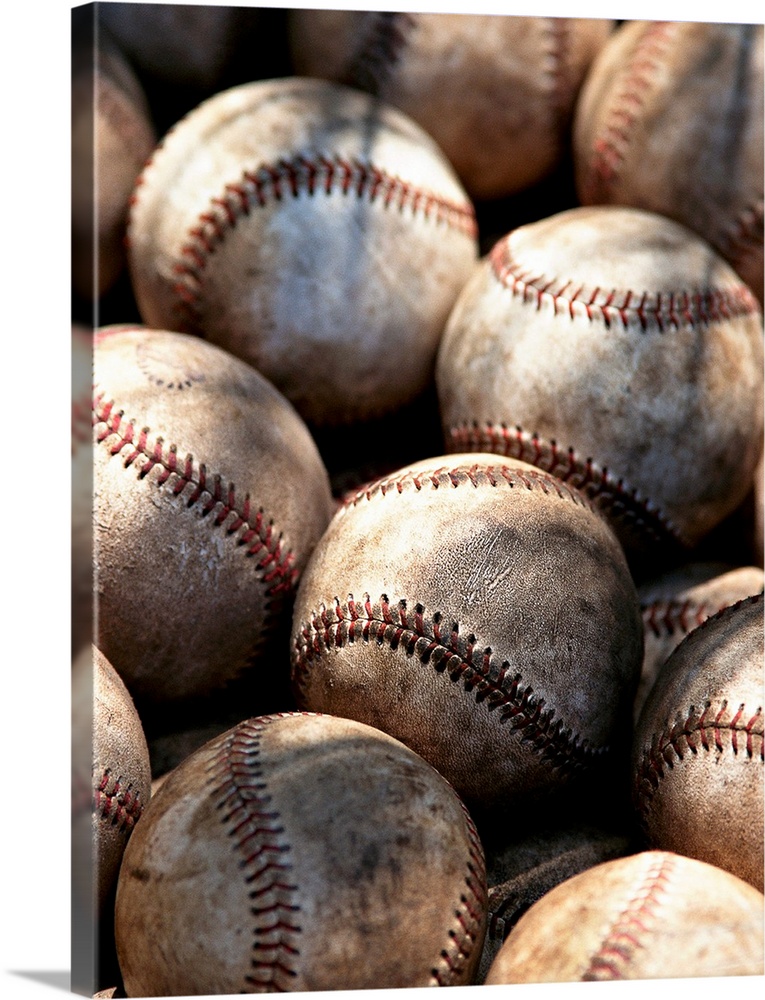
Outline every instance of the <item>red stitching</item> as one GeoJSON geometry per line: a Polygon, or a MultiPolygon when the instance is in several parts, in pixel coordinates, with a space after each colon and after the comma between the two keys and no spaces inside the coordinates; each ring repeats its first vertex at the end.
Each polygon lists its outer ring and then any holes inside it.
{"type": "Polygon", "coordinates": [[[662,332],[678,328],[684,323],[693,326],[706,325],[740,316],[759,315],[759,304],[752,291],[741,281],[731,288],[708,288],[692,291],[684,290],[637,293],[631,290],[592,288],[582,285],[572,290],[570,280],[546,276],[524,268],[514,257],[510,245],[511,233],[495,243],[488,256],[493,272],[499,282],[524,304],[531,304],[539,311],[546,300],[552,304],[554,315],[567,314],[573,319],[577,312],[583,313],[592,321],[598,318],[609,330],[613,324],[620,324],[626,329],[633,320],[643,331],[653,324],[662,332]]]}
{"type": "Polygon", "coordinates": [[[93,789],[93,806],[95,814],[123,832],[131,832],[142,813],[143,805],[139,793],[133,789],[132,783],[125,784],[122,775],[115,776],[110,768],[106,768],[93,789]]]}
{"type": "Polygon", "coordinates": [[[673,32],[676,26],[670,22],[653,22],[646,27],[637,43],[625,69],[622,87],[615,96],[601,133],[594,138],[590,168],[582,200],[588,204],[609,201],[609,187],[616,183],[635,125],[643,109],[646,98],[656,76],[662,60],[671,47],[673,32]]]}
{"type": "Polygon", "coordinates": [[[502,660],[487,646],[479,659],[472,651],[478,640],[475,635],[460,636],[458,623],[449,622],[449,629],[440,629],[443,616],[438,611],[429,616],[422,604],[415,604],[414,624],[405,616],[408,602],[403,599],[392,605],[384,593],[374,605],[366,592],[361,603],[349,594],[345,605],[336,598],[330,610],[324,605],[301,625],[295,644],[292,672],[293,689],[299,702],[304,704],[308,672],[315,661],[330,649],[350,645],[357,641],[386,644],[392,649],[402,649],[406,657],[414,656],[440,673],[445,673],[453,683],[463,683],[466,692],[473,695],[477,703],[485,702],[489,712],[498,709],[499,724],[510,722],[511,728],[522,731],[522,743],[529,743],[546,760],[563,771],[577,769],[608,752],[608,747],[595,748],[567,729],[552,707],[547,707],[544,699],[536,695],[530,685],[523,686],[520,673],[510,673],[511,663],[502,660]]]}
{"type": "Polygon", "coordinates": [[[271,801],[260,755],[262,734],[269,724],[288,713],[279,713],[247,720],[235,727],[227,736],[219,753],[210,766],[208,782],[220,819],[240,856],[240,864],[252,903],[250,911],[254,919],[251,972],[243,978],[248,987],[267,988],[274,991],[288,991],[294,988],[292,982],[298,974],[294,960],[299,955],[300,907],[296,902],[297,887],[289,880],[291,847],[282,840],[284,832],[278,811],[270,809],[271,801]]]}
{"type": "MultiPolygon", "coordinates": [[[[275,991],[287,991],[293,988],[291,982],[298,975],[295,960],[300,954],[298,945],[301,928],[298,922],[301,908],[295,901],[298,887],[287,879],[292,868],[289,861],[290,847],[282,838],[284,831],[278,811],[272,809],[260,753],[261,736],[269,724],[294,713],[275,713],[243,722],[229,733],[220,752],[210,766],[208,782],[227,833],[241,857],[240,866],[244,870],[250,899],[258,901],[250,907],[255,923],[251,973],[245,977],[246,984],[275,991]]],[[[464,804],[458,799],[466,824],[469,842],[469,860],[459,907],[455,910],[456,926],[448,930],[449,943],[441,954],[448,972],[435,968],[432,973],[440,985],[451,985],[454,978],[459,976],[477,943],[485,909],[485,866],[482,846],[475,826],[464,804]]]]}
{"type": "Polygon", "coordinates": [[[656,910],[662,896],[667,890],[675,864],[673,855],[661,854],[651,860],[648,870],[642,877],[630,900],[606,934],[597,952],[592,956],[588,967],[582,976],[582,981],[596,981],[619,980],[625,978],[628,966],[636,950],[641,947],[641,936],[649,933],[656,920],[656,910]]]}
{"type": "MultiPolygon", "coordinates": [[[[218,507],[217,513],[211,523],[216,527],[224,528],[228,536],[238,535],[236,542],[248,557],[252,557],[264,583],[269,585],[266,592],[269,599],[280,598],[294,590],[300,572],[295,565],[295,553],[284,547],[281,533],[276,533],[270,520],[266,524],[263,509],[259,510],[253,523],[250,516],[251,502],[247,494],[239,505],[235,484],[229,483],[224,492],[222,477],[218,474],[210,474],[202,462],[196,467],[192,456],[187,454],[180,468],[177,458],[177,445],[166,446],[163,438],[158,435],[152,448],[148,443],[149,428],[143,427],[136,436],[136,425],[131,421],[123,422],[124,412],[115,410],[114,400],[105,400],[105,394],[97,392],[93,399],[93,424],[96,429],[96,441],[107,447],[111,456],[122,455],[125,469],[133,465],[137,470],[138,479],[143,479],[156,467],[155,485],[160,488],[166,485],[177,495],[191,488],[185,504],[190,509],[207,497],[202,507],[202,516],[207,516],[218,507]]],[[[268,610],[277,611],[277,605],[271,600],[268,610]]]]}
{"type": "Polygon", "coordinates": [[[679,529],[648,499],[643,498],[621,478],[614,478],[607,468],[596,465],[590,457],[583,460],[573,448],[561,449],[555,440],[542,438],[536,433],[531,434],[518,426],[512,428],[504,423],[472,422],[451,427],[448,432],[448,447],[451,452],[489,452],[515,459],[534,465],[555,479],[574,488],[578,495],[584,495],[596,510],[606,514],[610,521],[623,521],[635,526],[651,540],[687,543],[679,529]]]}
{"type": "Polygon", "coordinates": [[[273,164],[264,164],[254,171],[244,171],[238,182],[226,184],[222,195],[211,199],[209,207],[189,230],[174,267],[179,320],[185,333],[198,329],[202,282],[209,259],[242,218],[248,216],[255,207],[264,207],[272,200],[278,201],[304,193],[310,197],[337,193],[346,197],[366,198],[369,202],[380,201],[383,207],[422,216],[436,224],[455,228],[474,239],[478,231],[473,207],[468,202],[460,203],[417,188],[405,180],[360,160],[347,160],[337,155],[332,157],[297,155],[289,159],[284,158],[273,164]]]}
{"type": "Polygon", "coordinates": [[[453,911],[457,923],[447,931],[448,944],[441,953],[442,963],[431,970],[431,985],[449,986],[462,981],[464,970],[478,942],[486,911],[487,901],[485,862],[482,845],[475,825],[465,805],[458,797],[468,832],[470,857],[467,866],[467,873],[464,880],[465,890],[460,897],[460,906],[453,911]]]}
{"type": "Polygon", "coordinates": [[[419,492],[428,485],[435,490],[446,486],[457,488],[468,484],[474,488],[486,485],[495,488],[502,486],[540,491],[548,495],[553,494],[598,513],[594,506],[580,488],[572,489],[560,477],[547,474],[546,469],[520,470],[501,464],[490,466],[477,463],[469,466],[464,465],[452,467],[442,466],[430,471],[420,472],[406,470],[391,477],[382,478],[343,498],[341,509],[347,509],[379,496],[383,497],[390,493],[400,494],[410,489],[419,492]]]}
{"type": "MultiPolygon", "coordinates": [[[[753,713],[742,704],[733,706],[723,699],[718,705],[707,700],[701,712],[692,704],[685,719],[679,712],[671,728],[652,736],[650,745],[644,752],[637,774],[636,786],[639,809],[644,818],[662,779],[689,753],[695,757],[699,751],[722,753],[729,747],[736,756],[741,752],[749,758],[759,757],[765,761],[765,745],[762,706],[758,707],[753,713]],[[740,736],[745,738],[742,746],[739,741],[740,736]]],[[[701,628],[705,627],[711,619],[707,619],[701,628]]]]}
{"type": "Polygon", "coordinates": [[[717,606],[712,610],[707,603],[694,604],[690,599],[680,601],[672,599],[654,601],[641,607],[644,626],[645,630],[651,632],[659,638],[663,635],[672,636],[678,634],[683,635],[702,624],[709,617],[727,605],[717,606]]]}

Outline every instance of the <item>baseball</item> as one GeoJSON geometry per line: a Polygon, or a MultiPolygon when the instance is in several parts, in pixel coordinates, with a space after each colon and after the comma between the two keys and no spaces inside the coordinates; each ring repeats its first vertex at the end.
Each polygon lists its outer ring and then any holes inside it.
{"type": "Polygon", "coordinates": [[[316,424],[342,424],[388,412],[416,398],[431,383],[436,350],[446,318],[478,255],[474,209],[448,162],[430,137],[401,113],[360,92],[323,81],[291,78],[242,85],[215,95],[187,115],[164,138],[140,178],[132,204],[128,234],[132,283],[141,314],[147,325],[199,334],[253,365],[287,397],[306,420],[316,424]]]}
{"type": "Polygon", "coordinates": [[[598,864],[558,885],[532,906],[516,925],[495,960],[486,979],[486,984],[603,981],[763,975],[763,895],[749,884],[709,864],[664,851],[648,851],[598,864]]]}
{"type": "Polygon", "coordinates": [[[125,855],[119,881],[116,908],[117,949],[128,996],[449,986],[469,983],[480,953],[485,927],[485,870],[481,845],[469,815],[449,784],[416,754],[381,732],[355,722],[310,714],[291,713],[248,719],[203,747],[168,776],[146,811],[125,855]]]}
{"type": "Polygon", "coordinates": [[[765,584],[765,575],[759,566],[733,566],[711,562],[695,562],[681,565],[640,584],[638,590],[645,631],[645,648],[642,672],[633,711],[635,721],[663,663],[689,632],[722,609],[746,597],[758,594],[765,584]]]}
{"type": "Polygon", "coordinates": [[[626,205],[661,213],[696,231],[719,251],[763,303],[763,25],[633,21],[621,25],[595,57],[577,103],[573,133],[573,145],[577,190],[582,203],[626,205]]]}
{"type": "Polygon", "coordinates": [[[444,151],[471,196],[480,200],[515,194],[548,176],[568,155],[575,100],[587,69],[608,38],[615,23],[609,20],[545,17],[500,17],[489,15],[297,9],[289,13],[290,50],[296,73],[348,84],[375,95],[405,112],[428,132],[444,151]]]}
{"type": "Polygon", "coordinates": [[[492,455],[449,455],[416,463],[358,493],[339,509],[310,558],[295,601],[292,632],[293,691],[300,708],[357,719],[388,732],[423,756],[451,782],[474,814],[504,811],[553,792],[575,775],[599,776],[629,732],[629,710],[639,674],[643,643],[637,596],[621,547],[607,523],[580,493],[531,465],[492,455]]]}
{"type": "Polygon", "coordinates": [[[763,593],[726,607],[689,633],[662,667],[643,707],[634,734],[632,758],[633,800],[648,845],[686,855],[724,868],[763,891],[764,742],[763,737],[763,593]]]}
{"type": "Polygon", "coordinates": [[[260,664],[264,686],[269,682],[266,654],[269,639],[288,621],[296,582],[309,553],[329,521],[333,507],[327,474],[307,428],[289,403],[257,371],[215,346],[188,335],[144,328],[112,327],[97,331],[94,354],[93,424],[95,580],[98,606],[97,641],[136,699],[157,702],[207,694],[260,664]]]}
{"type": "Polygon", "coordinates": [[[447,451],[493,451],[530,462],[583,489],[609,518],[629,552],[647,551],[657,541],[681,550],[691,547],[744,500],[763,446],[763,333],[760,309],[752,293],[712,248],[685,227],[654,214],[625,207],[577,207],[507,233],[476,267],[452,311],[439,350],[436,377],[447,451]]]}

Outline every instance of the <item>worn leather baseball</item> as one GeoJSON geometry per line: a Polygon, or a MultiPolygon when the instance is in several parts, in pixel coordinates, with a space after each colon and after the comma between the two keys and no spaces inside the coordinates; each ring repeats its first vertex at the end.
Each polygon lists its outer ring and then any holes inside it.
{"type": "Polygon", "coordinates": [[[449,784],[416,754],[382,732],[352,721],[308,714],[292,713],[248,719],[203,747],[168,776],[147,810],[122,864],[116,906],[117,947],[126,990],[129,996],[387,988],[468,984],[479,957],[485,928],[485,873],[482,847],[469,815],[449,784]]]}
{"type": "Polygon", "coordinates": [[[436,349],[446,318],[478,255],[474,210],[450,165],[431,138],[402,113],[358,91],[319,80],[287,78],[242,85],[215,95],[180,121],[166,136],[142,174],[132,206],[128,232],[131,273],[138,306],[146,324],[200,334],[258,368],[312,424],[342,424],[389,411],[414,399],[432,380],[436,349]]]}
{"type": "Polygon", "coordinates": [[[577,190],[582,203],[630,205],[663,214],[691,228],[713,245],[763,302],[763,25],[633,21],[622,24],[597,54],[577,102],[573,138],[577,190]]]}
{"type": "Polygon", "coordinates": [[[72,197],[71,201],[72,237],[72,283],[77,294],[87,301],[92,301],[110,290],[127,266],[124,243],[130,199],[136,181],[157,140],[145,92],[130,62],[106,32],[100,35],[97,46],[74,44],[72,64],[72,197]]]}
{"type": "Polygon", "coordinates": [[[639,673],[643,643],[637,596],[622,551],[610,527],[583,496],[550,475],[527,464],[489,454],[442,456],[415,464],[355,495],[337,512],[309,561],[295,601],[292,633],[293,689],[299,707],[357,719],[381,728],[416,750],[450,780],[476,816],[507,810],[556,791],[574,775],[598,775],[629,730],[628,714],[639,673]]]}
{"type": "Polygon", "coordinates": [[[290,50],[296,73],[352,85],[376,95],[410,115],[439,143],[473,198],[495,198],[515,193],[548,176],[568,154],[575,98],[589,66],[610,35],[615,22],[607,20],[546,17],[518,17],[489,15],[296,9],[289,12],[290,50]]]}
{"type": "Polygon", "coordinates": [[[559,884],[535,903],[519,921],[497,956],[487,976],[486,984],[603,981],[763,975],[763,895],[741,879],[703,862],[664,851],[648,851],[602,863],[559,884]]]}
{"type": "Polygon", "coordinates": [[[763,335],[761,314],[755,297],[717,253],[690,230],[660,216],[628,207],[577,207],[511,231],[477,265],[451,313],[439,351],[436,379],[448,451],[494,451],[533,463],[584,490],[609,517],[628,551],[646,551],[653,541],[691,547],[744,500],[763,447],[763,335]]]}
{"type": "Polygon", "coordinates": [[[638,590],[645,631],[645,648],[642,672],[633,710],[635,722],[662,665],[687,634],[713,614],[746,597],[758,594],[765,584],[765,574],[760,566],[733,566],[711,562],[692,562],[674,568],[639,585],[638,590]]]}
{"type": "Polygon", "coordinates": [[[763,593],[726,607],[689,633],[662,667],[645,703],[635,730],[632,755],[633,801],[647,842],[652,847],[676,852],[714,864],[729,871],[763,891],[764,742],[763,737],[763,593]]]}
{"type": "Polygon", "coordinates": [[[310,434],[290,404],[257,371],[215,346],[189,335],[143,328],[109,327],[97,332],[94,356],[94,531],[99,644],[136,698],[154,702],[204,695],[259,663],[268,684],[267,639],[288,619],[296,581],[309,553],[328,522],[333,508],[327,474],[310,434]]]}

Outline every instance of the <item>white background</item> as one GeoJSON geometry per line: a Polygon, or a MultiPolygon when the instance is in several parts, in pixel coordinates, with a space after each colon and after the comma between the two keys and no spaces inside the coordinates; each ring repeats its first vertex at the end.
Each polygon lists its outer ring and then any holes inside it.
{"type": "MultiPolygon", "coordinates": [[[[69,85],[70,3],[29,1],[4,5],[2,38],[2,206],[0,210],[2,379],[0,430],[0,583],[2,705],[2,826],[0,888],[2,911],[0,990],[9,999],[61,995],[69,965],[69,535],[70,374],[69,253],[69,85]]],[[[459,11],[691,20],[763,21],[761,0],[732,0],[722,5],[675,0],[538,2],[403,2],[389,4],[319,0],[302,6],[459,11]]],[[[686,980],[672,984],[629,983],[552,987],[473,987],[458,991],[487,997],[510,988],[517,999],[584,996],[586,1000],[644,996],[647,989],[671,992],[675,997],[759,989],[754,981],[686,980]]],[[[272,0],[263,6],[295,6],[272,0]]],[[[373,994],[384,1000],[388,991],[373,994]]]]}

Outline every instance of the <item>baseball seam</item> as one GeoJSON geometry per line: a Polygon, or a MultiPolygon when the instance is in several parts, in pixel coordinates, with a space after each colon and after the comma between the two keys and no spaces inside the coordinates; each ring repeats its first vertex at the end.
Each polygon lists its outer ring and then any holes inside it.
{"type": "Polygon", "coordinates": [[[681,600],[667,599],[654,601],[642,607],[642,616],[645,629],[658,637],[664,635],[673,636],[677,633],[686,634],[703,623],[710,616],[716,613],[727,605],[719,605],[712,607],[706,602],[696,603],[690,599],[681,600]]]}
{"type": "Polygon", "coordinates": [[[727,751],[752,759],[758,757],[765,762],[765,740],[763,736],[763,710],[760,705],[753,713],[741,702],[735,710],[727,698],[716,702],[707,699],[700,713],[696,705],[691,705],[686,716],[679,712],[673,725],[661,733],[653,735],[649,747],[644,749],[642,761],[636,775],[636,797],[640,814],[644,820],[661,782],[672,771],[678,762],[683,762],[687,756],[696,757],[700,752],[722,754],[727,751]]]}
{"type": "Polygon", "coordinates": [[[248,889],[253,926],[251,970],[244,978],[248,988],[288,991],[294,989],[293,981],[298,974],[296,960],[300,954],[298,944],[301,927],[299,921],[300,906],[296,902],[297,886],[292,883],[290,856],[291,848],[286,839],[279,812],[272,805],[272,796],[268,793],[261,753],[262,734],[269,724],[285,716],[281,713],[248,720],[235,727],[228,735],[220,752],[210,766],[210,792],[239,860],[248,889]]]}
{"type": "Polygon", "coordinates": [[[180,462],[175,444],[167,445],[161,436],[157,436],[152,447],[149,442],[150,428],[144,427],[139,430],[133,421],[123,421],[124,411],[116,409],[114,401],[105,401],[105,393],[95,393],[93,404],[93,419],[97,442],[107,447],[111,456],[121,455],[128,448],[128,453],[123,462],[125,468],[135,467],[138,479],[145,479],[153,469],[159,470],[153,481],[157,488],[167,487],[175,497],[185,493],[185,505],[188,509],[201,508],[202,518],[214,514],[210,523],[213,528],[221,528],[229,536],[236,536],[236,545],[242,548],[246,557],[257,557],[256,568],[262,575],[260,580],[267,585],[266,595],[270,600],[294,589],[299,571],[294,565],[296,554],[284,546],[281,533],[276,531],[273,521],[266,518],[263,508],[253,509],[248,493],[240,503],[235,484],[230,482],[225,487],[223,477],[217,473],[209,473],[204,463],[196,462],[190,453],[180,462]]]}
{"type": "Polygon", "coordinates": [[[451,426],[448,431],[448,446],[451,451],[487,451],[526,462],[537,467],[564,483],[568,483],[587,497],[599,511],[606,514],[610,521],[623,521],[632,523],[653,540],[673,540],[683,543],[683,538],[676,526],[665,517],[649,499],[643,498],[621,478],[615,479],[606,467],[601,467],[590,458],[582,459],[573,448],[560,448],[554,439],[545,439],[518,426],[511,428],[504,422],[474,422],[451,426]]]}
{"type": "Polygon", "coordinates": [[[453,911],[456,923],[448,932],[449,944],[441,951],[440,962],[431,970],[432,986],[450,986],[461,981],[465,967],[476,947],[486,911],[485,866],[482,845],[475,824],[461,799],[457,796],[467,828],[469,844],[469,857],[465,882],[466,891],[461,893],[458,907],[453,911]]]}
{"type": "Polygon", "coordinates": [[[669,22],[652,22],[646,26],[622,72],[622,85],[616,92],[600,133],[593,140],[589,172],[583,194],[583,202],[589,204],[610,200],[610,192],[618,181],[619,173],[632,138],[632,134],[665,53],[671,48],[674,25],[669,22]]]}
{"type": "Polygon", "coordinates": [[[675,860],[665,853],[656,858],[651,858],[649,867],[633,891],[631,899],[604,936],[599,948],[591,957],[587,968],[581,977],[581,981],[600,981],[619,980],[624,978],[629,964],[637,950],[642,947],[641,938],[650,932],[657,919],[656,911],[662,896],[667,891],[675,860]]]}
{"type": "Polygon", "coordinates": [[[594,759],[608,752],[608,747],[593,748],[588,741],[566,729],[561,718],[553,721],[557,710],[546,706],[545,699],[535,694],[531,685],[523,686],[522,674],[513,671],[511,662],[502,659],[488,646],[482,648],[473,632],[462,636],[458,622],[449,620],[440,612],[429,614],[421,603],[415,603],[410,611],[407,599],[399,599],[394,605],[384,593],[375,604],[366,592],[359,602],[350,593],[345,603],[336,598],[330,610],[324,604],[301,625],[295,643],[292,674],[293,689],[298,700],[305,705],[305,689],[311,667],[325,653],[361,642],[388,646],[394,652],[402,650],[407,658],[415,657],[456,684],[462,683],[467,694],[474,695],[476,703],[485,703],[489,713],[498,708],[499,724],[508,723],[521,734],[521,744],[528,744],[555,768],[563,771],[586,766],[594,759]]]}
{"type": "Polygon", "coordinates": [[[93,788],[93,807],[96,815],[113,826],[124,832],[130,832],[142,814],[143,808],[138,791],[133,790],[132,783],[125,783],[121,775],[115,775],[110,768],[106,768],[93,788]]]}
{"type": "Polygon", "coordinates": [[[569,279],[548,276],[523,266],[514,256],[510,246],[511,233],[497,242],[488,255],[492,270],[498,282],[525,305],[531,304],[539,312],[545,303],[552,304],[553,315],[583,316],[590,321],[600,320],[607,330],[620,324],[625,330],[636,323],[644,332],[653,327],[663,333],[670,329],[692,328],[759,313],[759,304],[750,289],[741,281],[731,287],[649,292],[584,285],[569,279]]]}
{"type": "Polygon", "coordinates": [[[379,479],[357,491],[347,494],[342,501],[341,510],[347,510],[364,501],[371,501],[375,496],[383,497],[389,494],[400,494],[411,488],[418,492],[425,488],[440,489],[453,489],[470,484],[474,489],[481,486],[517,488],[542,492],[587,508],[600,517],[600,514],[584,493],[571,488],[560,479],[548,474],[545,470],[529,469],[518,469],[501,464],[489,465],[476,463],[469,466],[443,466],[424,471],[406,470],[394,476],[379,479]]]}
{"type": "Polygon", "coordinates": [[[375,96],[381,95],[403,53],[408,41],[408,35],[417,27],[417,16],[411,13],[401,12],[370,13],[366,16],[367,28],[356,51],[353,55],[341,82],[369,93],[375,96]]]}
{"type": "Polygon", "coordinates": [[[381,205],[384,210],[393,210],[455,229],[473,239],[477,232],[474,210],[468,202],[459,203],[417,186],[370,163],[335,155],[299,154],[272,164],[262,164],[254,171],[245,170],[237,181],[226,184],[221,194],[213,198],[186,235],[173,270],[177,279],[174,288],[179,319],[184,332],[193,332],[199,329],[203,281],[210,258],[239,223],[254,211],[291,198],[339,195],[381,205]]]}

